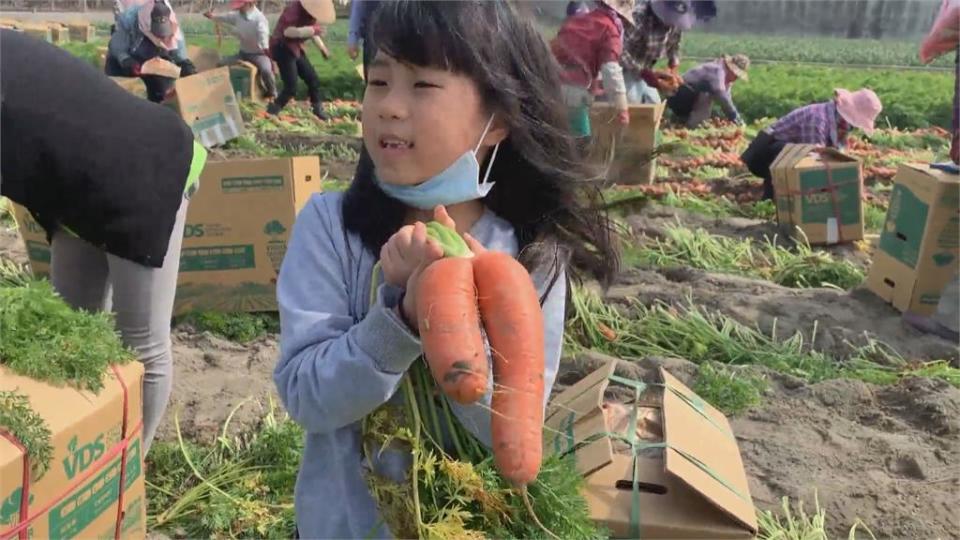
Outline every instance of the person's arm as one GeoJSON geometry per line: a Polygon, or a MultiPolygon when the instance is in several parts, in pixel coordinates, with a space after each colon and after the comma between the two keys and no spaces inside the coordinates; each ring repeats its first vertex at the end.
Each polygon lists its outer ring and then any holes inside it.
{"type": "MultiPolygon", "coordinates": [[[[566,284],[564,272],[561,271],[548,293],[542,307],[544,318],[544,341],[545,351],[544,392],[543,405],[545,411],[558,371],[562,349],[565,312],[566,284]]],[[[492,446],[490,426],[492,389],[493,379],[491,375],[487,393],[476,404],[464,405],[448,400],[449,404],[463,426],[476,436],[488,448],[492,446]]],[[[533,278],[541,297],[551,284],[552,272],[537,272],[533,278]]]]}
{"type": "Polygon", "coordinates": [[[270,34],[269,23],[265,15],[264,16],[261,12],[257,25],[258,45],[262,51],[266,53],[269,49],[269,42],[270,34]]]}
{"type": "Polygon", "coordinates": [[[323,27],[319,25],[310,26],[296,27],[292,26],[285,29],[283,33],[284,37],[292,39],[309,39],[316,35],[323,35],[323,27]]]}
{"type": "Polygon", "coordinates": [[[629,123],[629,112],[626,94],[626,86],[623,71],[618,59],[622,56],[622,35],[608,32],[604,37],[598,56],[601,65],[600,72],[603,82],[603,87],[609,102],[616,107],[621,123],[629,123]]]}
{"type": "Polygon", "coordinates": [[[354,0],[351,4],[351,10],[349,18],[348,43],[348,47],[357,47],[359,43],[363,38],[361,31],[367,16],[368,16],[369,4],[362,0],[354,0]]]}
{"type": "Polygon", "coordinates": [[[313,198],[297,217],[278,280],[277,293],[281,319],[281,352],[274,376],[279,395],[291,417],[310,433],[330,432],[358,421],[389,399],[394,393],[407,369],[421,354],[421,343],[401,319],[396,307],[402,290],[385,284],[377,290],[375,303],[363,319],[355,324],[350,312],[351,300],[341,265],[342,252],[334,242],[332,220],[339,219],[338,203],[325,202],[322,196],[313,198]]]}
{"type": "Polygon", "coordinates": [[[238,22],[239,17],[236,12],[227,12],[225,13],[211,13],[210,19],[216,22],[223,23],[227,24],[231,26],[235,26],[238,22]]]}
{"type": "Polygon", "coordinates": [[[136,18],[136,10],[128,10],[119,14],[116,18],[116,30],[111,36],[108,45],[108,50],[111,56],[115,58],[122,67],[127,68],[132,60],[130,53],[130,44],[131,20],[136,18]]]}
{"type": "Polygon", "coordinates": [[[670,70],[675,71],[678,67],[680,63],[680,47],[682,36],[682,32],[678,30],[671,30],[669,34],[666,49],[666,54],[668,61],[668,66],[670,70]]]}

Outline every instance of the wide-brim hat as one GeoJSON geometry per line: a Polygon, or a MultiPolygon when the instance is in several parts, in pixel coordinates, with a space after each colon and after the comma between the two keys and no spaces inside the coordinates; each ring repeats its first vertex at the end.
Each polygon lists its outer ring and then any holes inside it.
{"type": "Polygon", "coordinates": [[[316,20],[318,24],[325,24],[323,25],[333,24],[336,20],[336,12],[332,0],[300,0],[302,7],[316,20]]]}
{"type": "Polygon", "coordinates": [[[651,7],[654,13],[665,25],[676,28],[682,31],[686,31],[693,27],[696,20],[696,13],[690,0],[655,0],[651,3],[651,7]]]}
{"type": "Polygon", "coordinates": [[[636,0],[600,0],[605,4],[609,6],[627,22],[631,25],[635,25],[634,11],[636,0]]]}
{"type": "Polygon", "coordinates": [[[839,88],[834,91],[838,114],[851,125],[862,130],[869,135],[875,131],[875,121],[882,109],[882,104],[876,93],[869,89],[862,89],[855,92],[851,92],[845,89],[839,88]]]}
{"type": "Polygon", "coordinates": [[[737,79],[747,81],[749,80],[748,70],[750,65],[750,60],[745,54],[737,54],[735,55],[723,55],[722,58],[728,69],[736,75],[737,79]]]}

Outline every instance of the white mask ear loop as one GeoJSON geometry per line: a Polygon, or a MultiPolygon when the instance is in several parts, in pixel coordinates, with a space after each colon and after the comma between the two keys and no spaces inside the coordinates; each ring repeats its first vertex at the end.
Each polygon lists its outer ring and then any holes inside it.
{"type": "MultiPolygon", "coordinates": [[[[488,167],[480,184],[486,184],[499,148],[500,143],[498,142],[494,148],[488,164],[488,167]]],[[[483,140],[491,127],[495,114],[492,114],[487,123],[482,134],[481,135],[474,152],[475,156],[479,150],[483,140]]]]}

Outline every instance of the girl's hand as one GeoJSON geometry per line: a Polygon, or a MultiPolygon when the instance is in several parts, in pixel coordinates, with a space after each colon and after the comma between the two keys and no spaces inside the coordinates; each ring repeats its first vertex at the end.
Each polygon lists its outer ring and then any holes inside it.
{"type": "Polygon", "coordinates": [[[410,244],[407,250],[407,261],[416,263],[414,268],[407,279],[405,292],[403,296],[402,304],[398,307],[403,320],[414,333],[419,334],[419,321],[416,310],[416,302],[419,285],[419,278],[424,269],[430,264],[443,257],[443,251],[440,245],[427,237],[425,225],[420,222],[416,222],[410,244]]]}
{"type": "Polygon", "coordinates": [[[385,283],[399,287],[406,286],[410,278],[421,264],[425,256],[437,253],[442,254],[441,247],[427,238],[426,227],[421,221],[411,225],[407,225],[398,230],[381,248],[380,261],[385,283]]]}

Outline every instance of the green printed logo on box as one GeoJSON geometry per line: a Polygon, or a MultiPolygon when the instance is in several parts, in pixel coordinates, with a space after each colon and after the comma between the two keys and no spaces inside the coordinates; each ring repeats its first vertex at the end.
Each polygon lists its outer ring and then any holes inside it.
{"type": "Polygon", "coordinates": [[[232,270],[239,269],[256,268],[254,245],[228,245],[226,246],[211,246],[192,248],[185,248],[181,250],[180,271],[183,272],[232,270]]]}
{"type": "MultiPolygon", "coordinates": [[[[4,499],[0,505],[0,525],[7,525],[13,523],[13,519],[19,515],[20,506],[22,495],[22,485],[13,490],[9,496],[4,499]]],[[[34,496],[31,492],[28,502],[28,506],[34,503],[34,496]]]]}
{"type": "Polygon", "coordinates": [[[281,175],[274,175],[270,176],[236,177],[226,177],[221,179],[221,188],[222,192],[227,193],[250,192],[255,191],[279,191],[283,189],[284,185],[284,177],[281,175]]]}
{"type": "MultiPolygon", "coordinates": [[[[121,535],[128,532],[133,528],[139,526],[141,521],[142,505],[142,497],[138,497],[130,502],[124,511],[121,526],[121,535]]],[[[98,536],[98,540],[113,540],[115,537],[115,524],[104,531],[98,536]]]]}
{"type": "Polygon", "coordinates": [[[879,242],[879,249],[911,268],[915,268],[917,264],[925,227],[927,222],[929,208],[928,204],[920,199],[908,188],[901,184],[896,184],[891,194],[890,203],[885,224],[879,242]]]}
{"type": "Polygon", "coordinates": [[[50,249],[48,244],[41,242],[28,240],[26,242],[26,246],[28,254],[28,258],[33,261],[45,263],[51,263],[51,258],[50,249]]]}
{"type": "Polygon", "coordinates": [[[803,223],[824,223],[830,218],[836,218],[839,225],[854,225],[860,222],[860,214],[861,208],[858,169],[853,166],[828,171],[823,170],[804,171],[800,173],[801,213],[803,223]]]}
{"type": "Polygon", "coordinates": [[[936,246],[941,249],[956,249],[960,244],[960,218],[956,217],[952,217],[951,219],[948,219],[946,224],[937,236],[936,246]]]}
{"type": "Polygon", "coordinates": [[[222,112],[217,112],[215,114],[202,118],[196,120],[191,127],[194,132],[198,134],[208,129],[227,124],[226,118],[222,112]]]}
{"type": "MultiPolygon", "coordinates": [[[[119,480],[121,469],[121,458],[118,457],[90,480],[49,512],[49,534],[51,538],[74,538],[114,504],[119,500],[119,480]]],[[[124,491],[128,490],[141,475],[140,439],[136,439],[128,448],[127,455],[124,491]]]]}
{"type": "Polygon", "coordinates": [[[72,480],[79,473],[84,471],[102,456],[105,450],[104,439],[104,434],[100,434],[92,441],[86,444],[80,445],[76,435],[71,439],[67,446],[67,456],[63,458],[62,462],[67,479],[72,480]]]}

